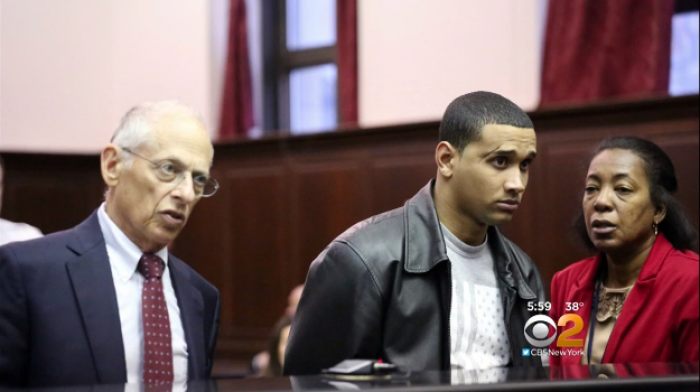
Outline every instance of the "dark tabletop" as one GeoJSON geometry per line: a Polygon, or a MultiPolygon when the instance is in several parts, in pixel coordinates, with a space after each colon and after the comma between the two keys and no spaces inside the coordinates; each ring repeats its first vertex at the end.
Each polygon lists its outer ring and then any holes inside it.
{"type": "MultiPolygon", "coordinates": [[[[583,366],[514,368],[497,368],[481,370],[454,370],[450,372],[436,372],[400,373],[387,376],[299,376],[295,377],[218,379],[188,383],[186,392],[269,391],[312,391],[365,390],[372,389],[384,392],[395,392],[486,391],[613,391],[617,392],[632,391],[698,391],[700,387],[699,364],[689,363],[615,364],[583,366]]],[[[120,385],[93,386],[34,389],[43,391],[148,392],[152,389],[120,385]]],[[[161,387],[152,391],[164,391],[161,387]]],[[[12,391],[7,390],[0,387],[0,391],[12,391]]],[[[172,391],[178,391],[183,389],[177,388],[172,391]]]]}

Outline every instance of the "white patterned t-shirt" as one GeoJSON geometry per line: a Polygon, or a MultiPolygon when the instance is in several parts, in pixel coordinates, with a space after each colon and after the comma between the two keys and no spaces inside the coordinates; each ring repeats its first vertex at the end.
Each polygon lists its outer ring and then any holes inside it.
{"type": "Polygon", "coordinates": [[[501,294],[496,279],[493,257],[486,241],[477,247],[462,242],[441,224],[446,244],[447,254],[451,264],[452,296],[450,319],[450,361],[453,369],[481,369],[508,365],[510,361],[510,346],[504,321],[504,309],[501,294]]]}

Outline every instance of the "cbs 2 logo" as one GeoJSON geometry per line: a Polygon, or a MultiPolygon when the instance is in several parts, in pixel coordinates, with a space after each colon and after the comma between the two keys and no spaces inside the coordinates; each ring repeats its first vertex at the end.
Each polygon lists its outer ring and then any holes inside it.
{"type": "Polygon", "coordinates": [[[559,318],[557,324],[549,317],[545,315],[536,315],[531,317],[526,323],[524,329],[524,335],[526,339],[532,346],[539,347],[548,347],[557,337],[557,326],[562,327],[566,327],[569,322],[574,322],[573,327],[563,330],[557,341],[556,347],[583,347],[583,340],[570,338],[583,330],[584,323],[581,317],[575,314],[565,314],[559,318]],[[554,330],[553,336],[549,336],[550,331],[550,325],[554,330]],[[532,326],[532,337],[528,332],[529,326],[532,326]]]}

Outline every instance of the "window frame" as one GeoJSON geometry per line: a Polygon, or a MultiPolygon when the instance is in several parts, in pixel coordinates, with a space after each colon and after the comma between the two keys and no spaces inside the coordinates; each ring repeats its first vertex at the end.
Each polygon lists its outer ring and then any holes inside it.
{"type": "Polygon", "coordinates": [[[686,13],[687,12],[695,12],[700,11],[700,2],[697,0],[675,0],[674,9],[674,14],[686,13]]]}
{"type": "MultiPolygon", "coordinates": [[[[295,69],[324,64],[334,64],[337,68],[337,19],[336,23],[336,42],[332,45],[291,51],[287,49],[287,29],[286,12],[287,0],[278,0],[274,1],[266,1],[262,8],[263,68],[263,134],[292,134],[291,126],[290,99],[290,74],[295,69]]],[[[336,127],[339,122],[340,111],[339,92],[339,82],[336,78],[336,127]]]]}

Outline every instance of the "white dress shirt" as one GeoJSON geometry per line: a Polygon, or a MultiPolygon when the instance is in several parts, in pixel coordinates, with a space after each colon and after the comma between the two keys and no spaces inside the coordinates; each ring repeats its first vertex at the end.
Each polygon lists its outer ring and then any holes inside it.
{"type": "MultiPolygon", "coordinates": [[[[143,352],[144,346],[141,301],[142,290],[144,278],[137,270],[138,263],[143,253],[119,228],[107,214],[104,202],[98,210],[99,222],[105,241],[111,267],[112,275],[118,303],[125,357],[128,383],[141,383],[143,379],[143,352]]],[[[168,252],[166,247],[155,253],[165,262],[165,267],[161,278],[171,326],[174,380],[174,384],[184,384],[187,380],[188,362],[188,352],[180,312],[168,268],[168,252]]]]}
{"type": "Polygon", "coordinates": [[[0,219],[0,246],[13,242],[30,240],[31,239],[42,237],[43,235],[40,230],[28,224],[12,222],[4,219],[0,219]]]}

